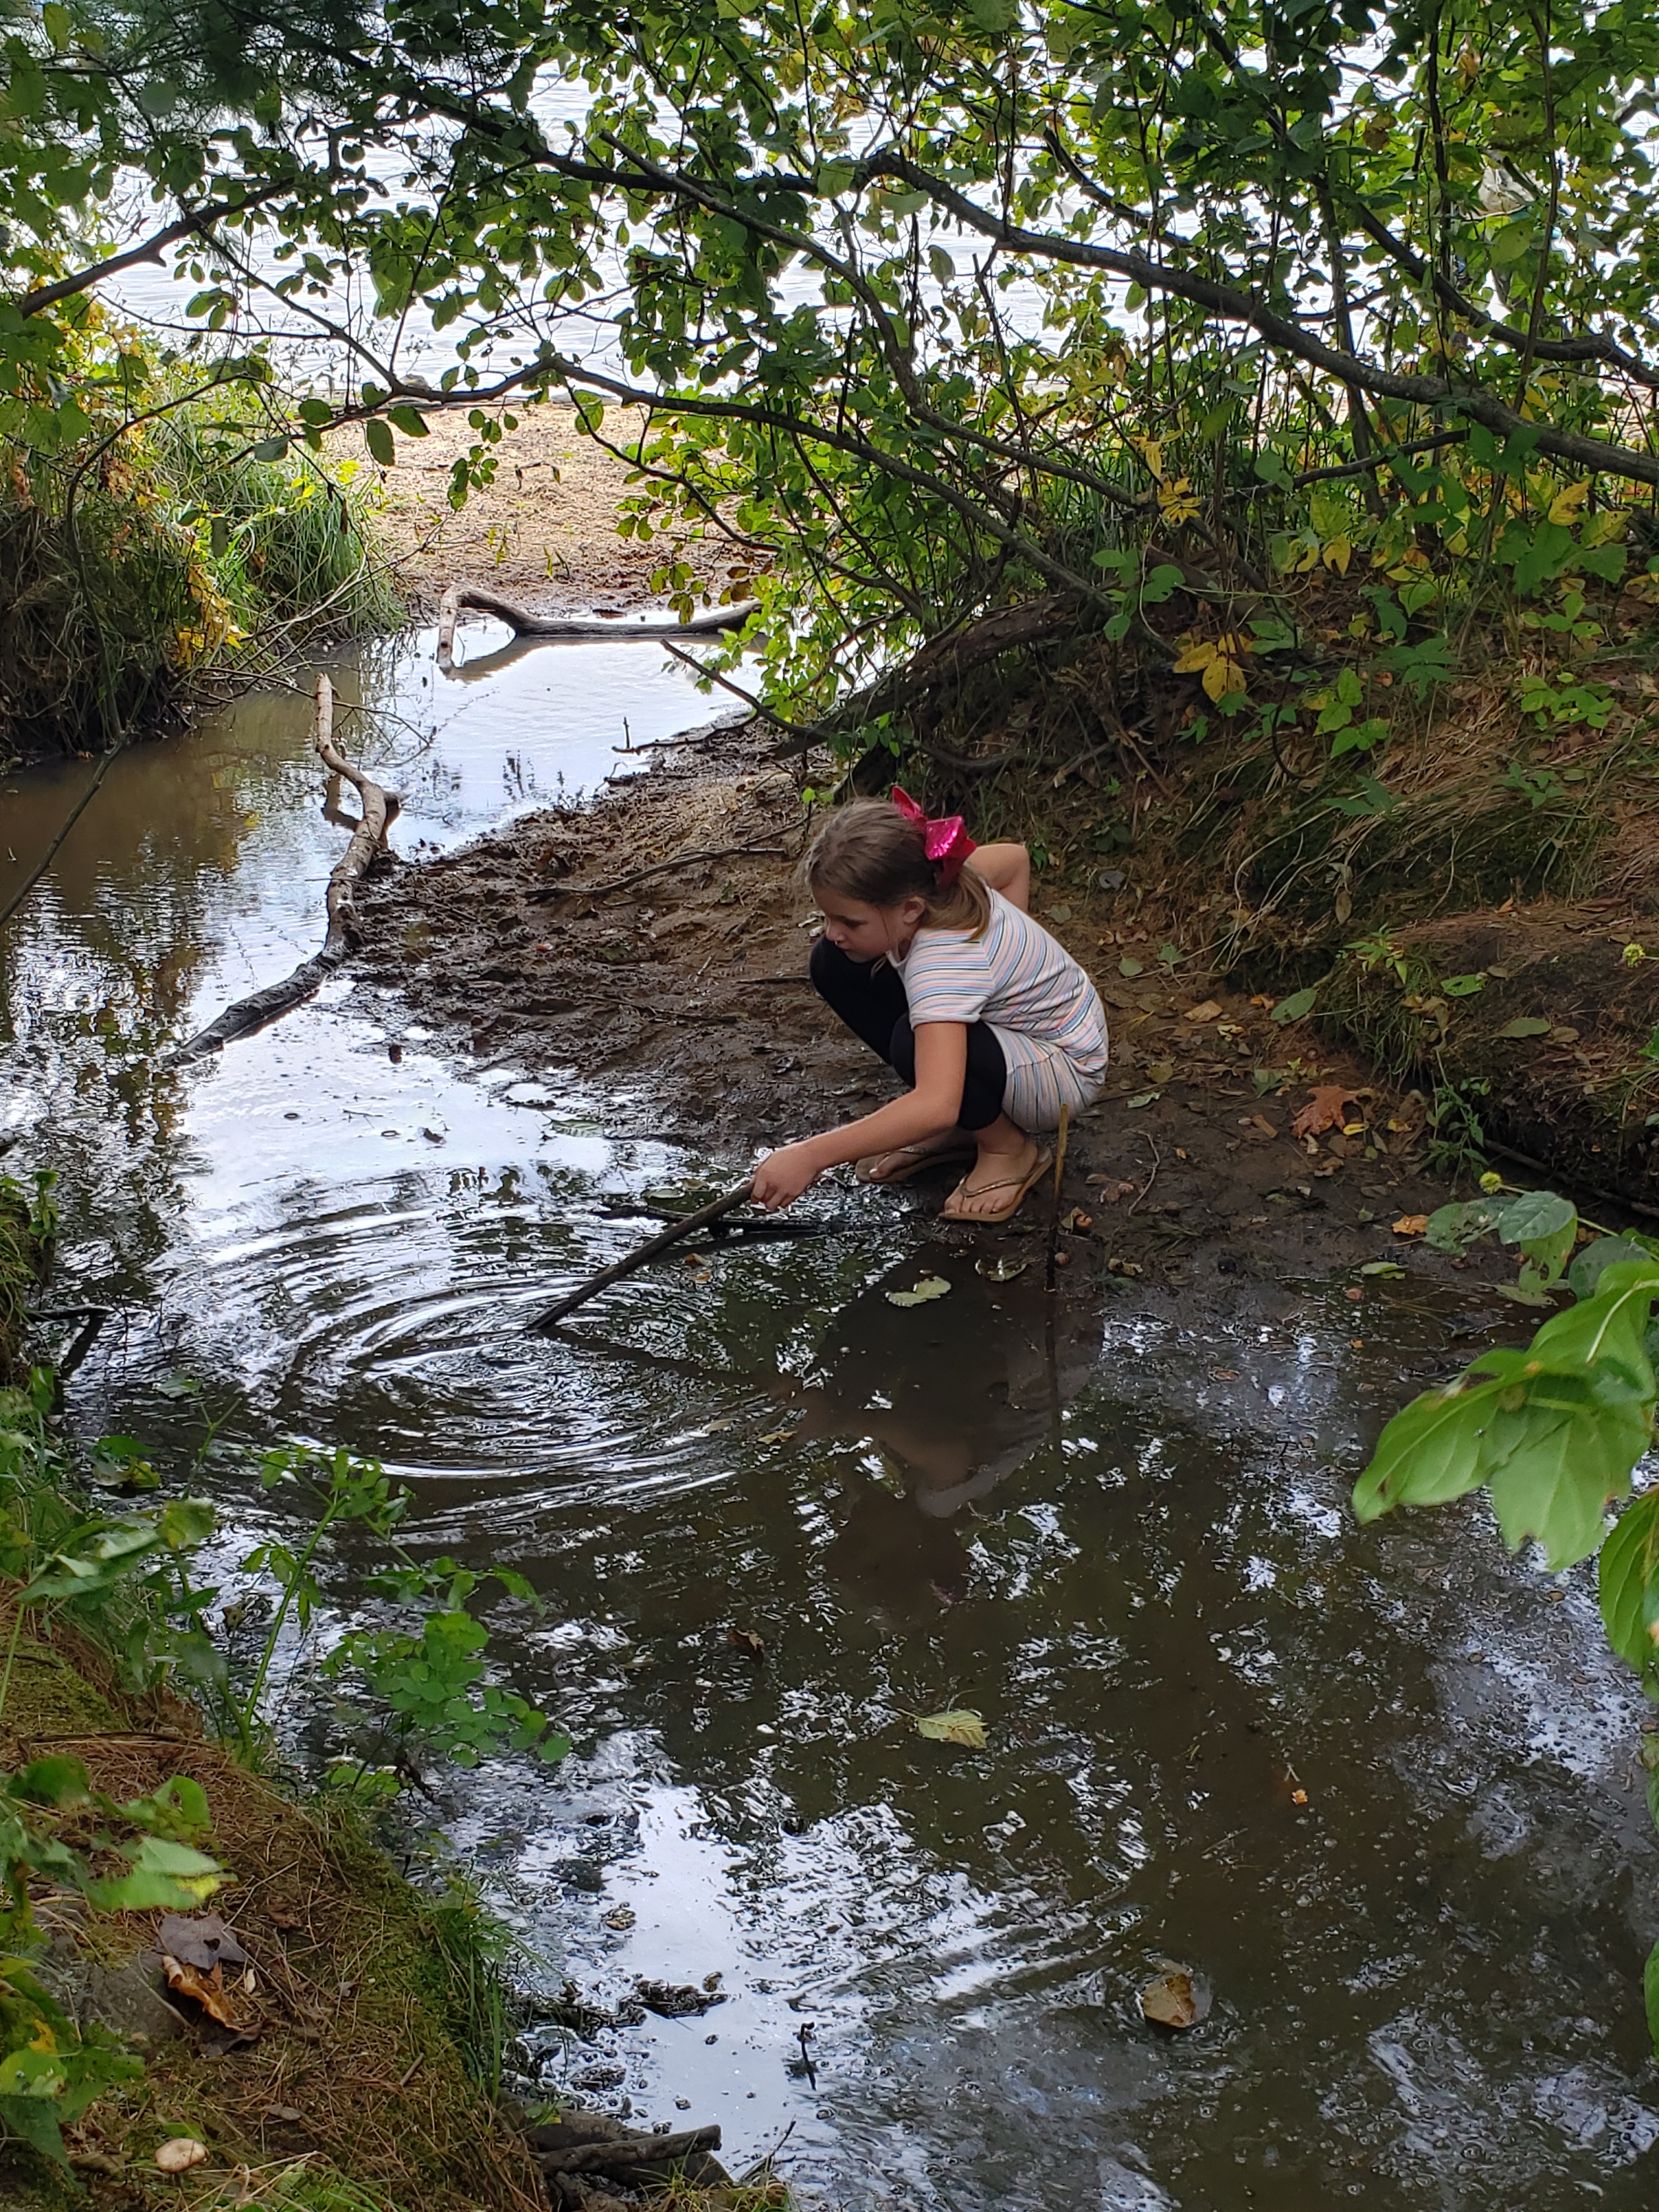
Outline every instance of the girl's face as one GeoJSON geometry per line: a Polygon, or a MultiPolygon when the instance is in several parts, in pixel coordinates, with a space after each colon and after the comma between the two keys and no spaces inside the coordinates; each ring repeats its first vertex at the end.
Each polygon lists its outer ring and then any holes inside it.
{"type": "Polygon", "coordinates": [[[883,956],[906,952],[926,909],[922,899],[914,896],[892,907],[876,906],[826,889],[816,894],[818,908],[824,918],[824,936],[852,961],[866,963],[883,956]]]}

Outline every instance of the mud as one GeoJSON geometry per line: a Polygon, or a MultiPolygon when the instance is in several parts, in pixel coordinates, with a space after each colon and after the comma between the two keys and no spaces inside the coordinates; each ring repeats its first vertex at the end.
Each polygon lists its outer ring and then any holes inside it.
{"type": "MultiPolygon", "coordinates": [[[[724,1153],[772,1146],[872,1110],[895,1092],[896,1080],[832,1020],[805,979],[814,911],[794,870],[811,825],[793,777],[769,762],[749,726],[714,724],[659,754],[657,768],[592,805],[540,812],[424,866],[390,865],[365,902],[362,966],[450,1042],[543,1076],[602,1083],[619,1097],[612,1133],[702,1142],[724,1153]]],[[[1275,1024],[1271,1004],[1158,956],[1158,932],[1137,925],[1133,895],[1117,926],[1107,896],[1078,916],[1049,907],[1046,923],[1094,976],[1112,1014],[1114,1070],[1105,1095],[1070,1132],[1058,1262],[1114,1296],[1165,1312],[1195,1288],[1208,1300],[1274,1310],[1285,1273],[1354,1270],[1400,1248],[1392,1225],[1441,1203],[1447,1187],[1427,1170],[1424,1095],[1382,1085],[1353,1054],[1323,1044],[1310,1023],[1275,1024]],[[1298,1138],[1291,1124],[1316,1085],[1343,1085],[1352,1100],[1340,1126],[1298,1138]]],[[[945,1237],[1042,1255],[1053,1209],[1043,1194],[1005,1232],[944,1229],[945,1237]]],[[[913,1185],[907,1200],[931,1210],[944,1192],[943,1176],[913,1185]]],[[[1445,1274],[1453,1263],[1415,1246],[1414,1270],[1445,1274]]]]}

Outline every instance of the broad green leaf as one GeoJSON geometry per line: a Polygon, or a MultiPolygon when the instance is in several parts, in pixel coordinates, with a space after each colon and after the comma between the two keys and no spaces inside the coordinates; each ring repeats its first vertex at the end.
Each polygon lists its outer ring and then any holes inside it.
{"type": "Polygon", "coordinates": [[[60,1808],[91,1802],[88,1771],[80,1760],[66,1756],[52,1756],[34,1760],[13,1775],[5,1785],[9,1795],[29,1803],[60,1808]]]}
{"type": "Polygon", "coordinates": [[[51,2093],[42,2095],[32,2093],[20,2095],[0,2094],[0,2124],[42,2155],[68,2170],[68,2160],[51,2093]]]}
{"type": "Polygon", "coordinates": [[[1298,991],[1280,1000],[1272,1010],[1271,1019],[1276,1024],[1281,1024],[1301,1019],[1312,1011],[1317,1000],[1319,986],[1310,986],[1298,991]]]}
{"type": "Polygon", "coordinates": [[[1659,1296],[1659,1261],[1647,1258],[1637,1262],[1617,1262],[1603,1269],[1595,1297],[1552,1317],[1535,1334],[1527,1358],[1560,1373],[1605,1363],[1616,1366],[1650,1400],[1654,1395],[1654,1375],[1644,1343],[1654,1299],[1659,1296]]]}
{"type": "Polygon", "coordinates": [[[1524,1039],[1546,1035],[1553,1024],[1546,1017],[1516,1017],[1498,1030],[1496,1036],[1503,1039],[1524,1039]]]}
{"type": "Polygon", "coordinates": [[[1582,1302],[1595,1297],[1607,1268],[1616,1264],[1649,1261],[1654,1256],[1632,1236],[1599,1237],[1577,1253],[1568,1270],[1568,1283],[1575,1297],[1582,1302]]]}
{"type": "Polygon", "coordinates": [[[1539,1190],[1524,1194],[1502,1211],[1496,1225],[1501,1242],[1518,1246],[1525,1256],[1537,1266],[1546,1285],[1558,1279],[1573,1247],[1578,1220],[1573,1202],[1550,1192],[1539,1190]]]}
{"type": "Polygon", "coordinates": [[[1659,1664],[1659,1492],[1649,1492],[1628,1505],[1602,1545],[1598,1567],[1599,1600],[1605,1630],[1613,1650],[1639,1674],[1646,1678],[1659,1664]]]}
{"type": "Polygon", "coordinates": [[[365,443],[373,459],[381,465],[389,468],[396,465],[395,441],[392,431],[386,422],[379,418],[371,418],[363,424],[365,443]]]}
{"type": "Polygon", "coordinates": [[[1470,996],[1484,989],[1487,979],[1483,972],[1475,972],[1444,979],[1438,987],[1442,993],[1448,997],[1457,998],[1470,996]]]}
{"type": "Polygon", "coordinates": [[[930,1740],[948,1742],[960,1747],[977,1749],[985,1747],[988,1740],[981,1714],[969,1709],[955,1709],[933,1715],[916,1717],[915,1724],[918,1734],[930,1740]]]}
{"type": "Polygon", "coordinates": [[[1544,1546],[1551,1571],[1559,1571],[1595,1551],[1604,1540],[1606,1506],[1627,1492],[1632,1468],[1650,1440],[1650,1402],[1614,1370],[1603,1368],[1593,1373],[1569,1376],[1546,1373],[1505,1394],[1487,1431],[1488,1483],[1499,1528],[1512,1551],[1534,1536],[1544,1546]]]}
{"type": "Polygon", "coordinates": [[[1494,1380],[1472,1388],[1462,1383],[1422,1395],[1394,1416],[1383,1430],[1372,1460],[1357,1484],[1353,1496],[1354,1510],[1362,1525],[1401,1504],[1424,1506],[1446,1503],[1475,1488],[1483,1479],[1483,1453],[1486,1426],[1496,1409],[1501,1382],[1494,1380]]]}
{"type": "Polygon", "coordinates": [[[1459,1255],[1496,1226],[1501,1207],[1485,1199],[1464,1202],[1449,1202],[1429,1215],[1425,1232],[1425,1241],[1435,1249],[1459,1255]]]}
{"type": "Polygon", "coordinates": [[[921,1278],[910,1290],[890,1291],[885,1293],[887,1302],[897,1307],[908,1308],[935,1301],[948,1295],[951,1286],[947,1279],[936,1275],[921,1278]]]}
{"type": "Polygon", "coordinates": [[[216,1520],[216,1510],[210,1500],[189,1498],[171,1501],[161,1514],[159,1526],[161,1540],[171,1549],[177,1551],[192,1549],[207,1540],[213,1534],[216,1520]]]}
{"type": "Polygon", "coordinates": [[[216,1861],[183,1844],[151,1835],[144,1838],[132,1856],[131,1871],[123,1878],[88,1885],[87,1896],[98,1910],[107,1911],[143,1911],[167,1905],[187,1907],[203,1903],[230,1878],[216,1861]]]}
{"type": "Polygon", "coordinates": [[[276,463],[284,459],[288,453],[289,441],[284,434],[276,434],[259,441],[251,448],[250,457],[253,461],[262,463],[276,463]]]}

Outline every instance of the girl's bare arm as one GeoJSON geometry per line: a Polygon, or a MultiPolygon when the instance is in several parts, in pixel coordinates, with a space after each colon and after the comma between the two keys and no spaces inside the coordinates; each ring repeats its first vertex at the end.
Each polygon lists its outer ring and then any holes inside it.
{"type": "Polygon", "coordinates": [[[756,1171],[752,1195],[771,1211],[790,1204],[826,1169],[936,1135],[955,1126],[960,1107],[967,1058],[967,1026],[962,1023],[933,1021],[915,1029],[916,1081],[915,1090],[867,1115],[771,1153],[756,1171]]]}
{"type": "Polygon", "coordinates": [[[1012,842],[1000,842],[977,847],[969,864],[985,883],[1023,911],[1029,911],[1030,881],[1030,862],[1028,849],[1024,844],[1012,842]]]}

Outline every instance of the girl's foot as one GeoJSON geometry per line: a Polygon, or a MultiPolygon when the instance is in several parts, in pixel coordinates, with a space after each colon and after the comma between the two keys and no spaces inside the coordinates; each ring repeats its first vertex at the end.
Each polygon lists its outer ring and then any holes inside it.
{"type": "Polygon", "coordinates": [[[861,1158],[854,1164],[855,1179],[871,1184],[900,1184],[937,1165],[977,1158],[977,1147],[973,1138],[953,1129],[931,1139],[920,1140],[861,1158]]]}
{"type": "Polygon", "coordinates": [[[1015,1153],[978,1152],[975,1170],[955,1188],[941,1210],[942,1219],[993,1224],[1007,1220],[1017,1212],[1025,1195],[1052,1168],[1054,1157],[1029,1138],[1015,1153]]]}

